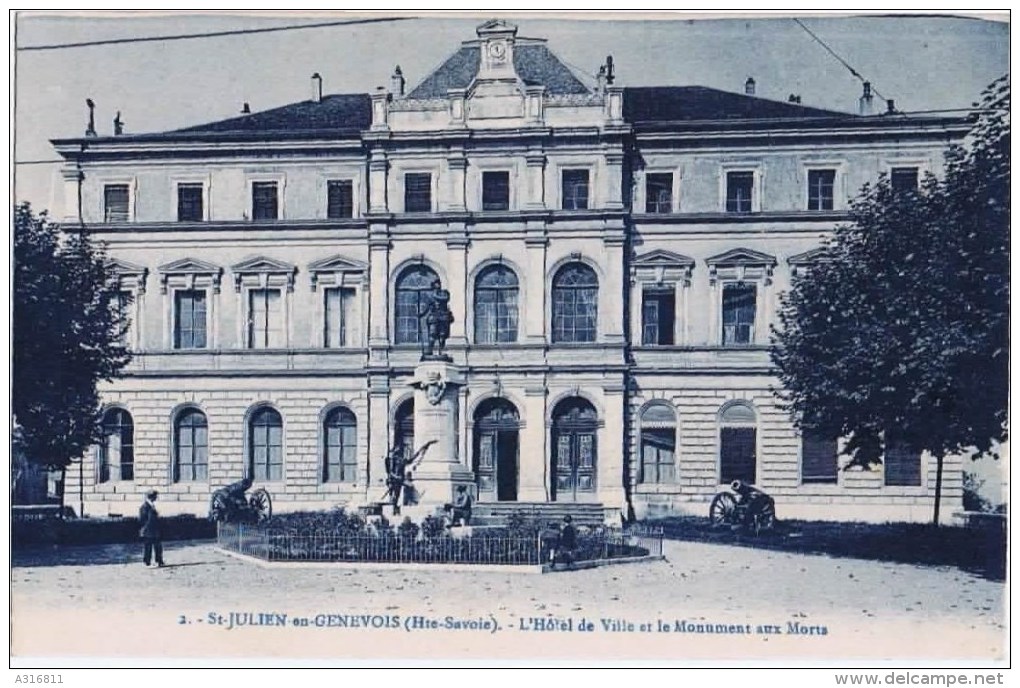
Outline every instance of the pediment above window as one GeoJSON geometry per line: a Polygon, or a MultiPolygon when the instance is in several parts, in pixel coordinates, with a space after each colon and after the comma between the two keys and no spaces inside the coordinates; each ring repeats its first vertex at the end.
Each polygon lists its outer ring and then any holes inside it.
{"type": "Polygon", "coordinates": [[[743,281],[748,280],[762,281],[766,284],[770,284],[777,260],[774,256],[750,249],[744,248],[736,248],[706,259],[709,269],[710,283],[714,284],[719,279],[743,281]]]}
{"type": "Polygon", "coordinates": [[[680,282],[689,286],[691,275],[695,262],[692,258],[663,249],[655,249],[635,257],[631,262],[631,270],[632,278],[638,281],[659,283],[672,282],[680,282]]]}
{"type": "Polygon", "coordinates": [[[161,292],[165,294],[171,281],[178,283],[187,288],[193,288],[197,286],[211,286],[217,294],[220,289],[223,267],[194,258],[186,257],[159,266],[158,270],[160,274],[161,292]]]}
{"type": "Polygon", "coordinates": [[[112,274],[116,275],[119,285],[123,289],[133,289],[140,293],[144,293],[148,274],[148,268],[122,259],[108,258],[107,265],[112,274]]]}
{"type": "Polygon", "coordinates": [[[803,274],[813,266],[821,262],[831,260],[831,256],[825,248],[821,247],[791,256],[786,260],[790,266],[792,274],[796,276],[803,274]]]}
{"type": "Polygon", "coordinates": [[[337,286],[358,284],[363,282],[367,273],[367,264],[341,255],[336,255],[311,262],[308,266],[312,290],[315,291],[320,284],[325,285],[337,286]]]}
{"type": "Polygon", "coordinates": [[[286,285],[288,291],[293,291],[297,267],[290,263],[263,256],[255,256],[244,260],[232,266],[231,269],[234,274],[235,291],[240,292],[243,285],[262,287],[286,285]]]}

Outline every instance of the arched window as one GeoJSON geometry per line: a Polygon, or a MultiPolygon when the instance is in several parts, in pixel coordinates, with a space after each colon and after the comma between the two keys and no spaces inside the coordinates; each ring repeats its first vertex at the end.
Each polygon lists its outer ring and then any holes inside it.
{"type": "Polygon", "coordinates": [[[400,275],[396,282],[395,319],[395,344],[417,344],[424,340],[424,323],[420,316],[425,311],[427,294],[432,289],[432,282],[439,278],[435,271],[424,265],[415,265],[405,269],[400,275]]]}
{"type": "Polygon", "coordinates": [[[176,418],[174,430],[175,438],[174,481],[203,481],[208,479],[208,427],[205,414],[198,409],[188,408],[181,412],[176,418]]]}
{"type": "Polygon", "coordinates": [[[481,344],[491,344],[513,342],[517,341],[518,325],[518,279],[512,269],[502,265],[493,265],[483,270],[476,278],[474,300],[475,342],[481,344]]]}
{"type": "Polygon", "coordinates": [[[329,411],[324,420],[323,435],[324,439],[323,474],[323,482],[351,482],[357,479],[357,458],[356,417],[348,408],[336,407],[329,411]]]}
{"type": "Polygon", "coordinates": [[[102,417],[102,441],[99,448],[99,482],[133,480],[133,423],[131,415],[125,410],[120,408],[111,408],[102,417]]]}
{"type": "Polygon", "coordinates": [[[256,481],[282,481],[283,461],[283,427],[281,415],[274,409],[269,407],[261,407],[250,416],[248,429],[249,459],[249,475],[256,481]]]}
{"type": "Polygon", "coordinates": [[[719,440],[720,444],[720,483],[728,483],[737,480],[752,484],[756,482],[756,415],[752,406],[742,403],[736,403],[724,408],[720,416],[719,440]]]}
{"type": "Polygon", "coordinates": [[[639,483],[670,483],[675,481],[676,419],[673,408],[665,404],[657,403],[645,408],[640,417],[640,451],[641,459],[639,483]]]}
{"type": "Polygon", "coordinates": [[[571,263],[561,268],[554,278],[552,289],[552,342],[557,343],[584,343],[596,341],[597,322],[598,280],[593,269],[581,263],[571,263]]]}

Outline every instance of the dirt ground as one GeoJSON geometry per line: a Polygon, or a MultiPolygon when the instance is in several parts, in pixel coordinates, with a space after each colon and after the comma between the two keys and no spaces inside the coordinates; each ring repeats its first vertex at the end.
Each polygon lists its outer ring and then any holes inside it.
{"type": "Polygon", "coordinates": [[[741,662],[753,661],[838,666],[880,660],[1004,661],[1007,635],[1003,585],[949,568],[931,568],[682,542],[665,543],[666,561],[540,575],[503,572],[455,572],[420,569],[392,571],[315,568],[269,568],[234,558],[208,543],[168,544],[165,569],[147,568],[140,563],[140,547],[110,546],[35,550],[15,554],[12,571],[12,656],[82,658],[261,658],[268,661],[313,659],[339,663],[389,656],[419,661],[501,658],[544,660],[582,659],[741,662]]]}

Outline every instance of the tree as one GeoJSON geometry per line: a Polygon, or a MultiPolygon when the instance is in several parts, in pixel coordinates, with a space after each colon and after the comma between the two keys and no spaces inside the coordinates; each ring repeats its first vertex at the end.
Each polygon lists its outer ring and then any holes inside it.
{"type": "Polygon", "coordinates": [[[131,359],[121,340],[129,323],[118,304],[116,282],[102,248],[94,243],[83,226],[67,233],[48,221],[45,212],[35,215],[27,202],[14,208],[13,390],[12,395],[14,420],[20,432],[22,449],[31,460],[53,470],[65,471],[74,459],[82,457],[89,446],[100,440],[98,382],[112,380],[131,359]]]}
{"type": "Polygon", "coordinates": [[[848,437],[844,452],[851,457],[847,466],[880,464],[885,447],[898,445],[916,452],[927,451],[938,461],[933,521],[938,525],[944,456],[972,449],[978,456],[1006,438],[1008,393],[1009,222],[1009,82],[1005,76],[987,88],[966,145],[953,147],[947,152],[944,178],[926,177],[917,192],[894,190],[887,178],[865,188],[851,206],[849,223],[837,228],[818,261],[782,299],[779,328],[774,329],[772,357],[784,389],[775,391],[803,431],[830,437],[848,437]]]}

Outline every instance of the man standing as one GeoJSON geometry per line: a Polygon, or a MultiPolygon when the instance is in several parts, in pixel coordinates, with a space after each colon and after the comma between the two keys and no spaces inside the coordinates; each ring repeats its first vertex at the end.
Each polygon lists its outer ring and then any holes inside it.
{"type": "Polygon", "coordinates": [[[572,565],[575,556],[575,552],[577,545],[577,531],[573,525],[571,516],[569,514],[564,516],[562,525],[556,547],[552,555],[552,564],[554,568],[559,563],[565,563],[568,567],[572,565]]]}
{"type": "Polygon", "coordinates": [[[155,506],[159,493],[155,490],[151,490],[146,494],[146,498],[139,510],[140,534],[144,544],[143,559],[145,565],[150,567],[155,554],[155,564],[159,567],[164,567],[160,518],[155,506]]]}

